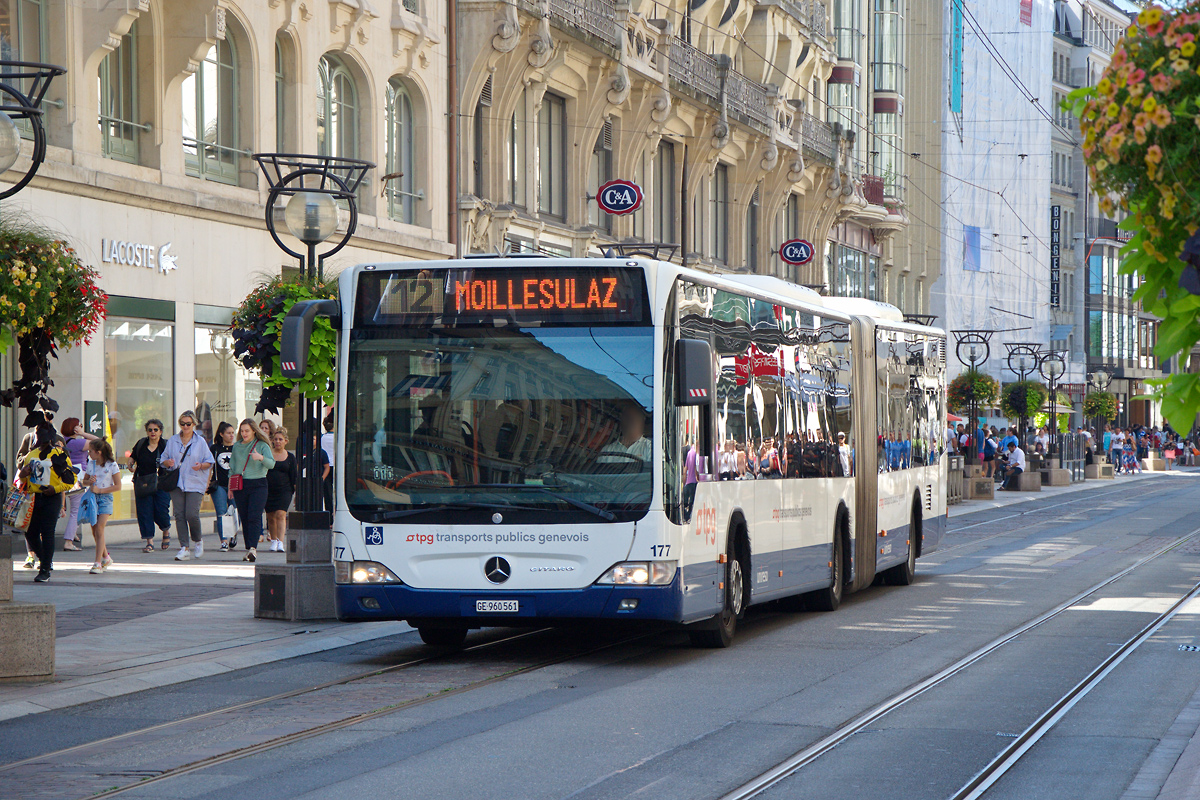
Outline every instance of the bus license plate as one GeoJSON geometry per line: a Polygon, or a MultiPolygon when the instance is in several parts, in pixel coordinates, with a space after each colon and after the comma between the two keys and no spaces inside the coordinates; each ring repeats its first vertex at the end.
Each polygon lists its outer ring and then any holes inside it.
{"type": "Polygon", "coordinates": [[[476,600],[476,613],[519,613],[519,601],[515,600],[476,600]]]}

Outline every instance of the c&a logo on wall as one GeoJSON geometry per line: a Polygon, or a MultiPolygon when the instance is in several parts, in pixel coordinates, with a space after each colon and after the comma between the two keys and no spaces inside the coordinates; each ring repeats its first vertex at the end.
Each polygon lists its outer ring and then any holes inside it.
{"type": "Polygon", "coordinates": [[[169,252],[174,242],[169,241],[161,246],[117,240],[101,239],[101,259],[103,263],[111,263],[156,270],[161,274],[166,274],[177,269],[178,256],[169,252]]]}

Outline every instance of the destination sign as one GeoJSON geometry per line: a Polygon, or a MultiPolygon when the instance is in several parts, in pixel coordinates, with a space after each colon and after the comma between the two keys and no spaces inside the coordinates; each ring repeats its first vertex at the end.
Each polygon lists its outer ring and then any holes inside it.
{"type": "Polygon", "coordinates": [[[361,275],[358,306],[359,324],[409,325],[414,324],[451,325],[494,324],[497,319],[507,319],[518,325],[573,323],[588,324],[644,321],[648,311],[644,277],[640,269],[619,267],[537,267],[442,269],[398,272],[365,272],[361,275]]]}

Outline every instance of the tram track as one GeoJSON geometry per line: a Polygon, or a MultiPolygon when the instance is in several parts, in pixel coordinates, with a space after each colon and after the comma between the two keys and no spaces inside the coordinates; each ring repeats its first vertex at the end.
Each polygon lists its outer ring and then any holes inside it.
{"type": "MultiPolygon", "coordinates": [[[[1200,527],[1167,544],[1029,621],[1001,635],[926,678],[910,686],[848,721],[816,742],[789,756],[745,783],[720,796],[720,800],[749,800],[760,796],[824,756],[897,709],[972,667],[1025,634],[1043,625],[1144,566],[1200,536],[1200,527]]],[[[953,796],[949,800],[975,800],[1006,772],[1085,695],[1122,661],[1165,624],[1190,600],[1200,595],[1198,583],[1135,635],[1129,638],[1085,678],[1064,695],[953,796]]]]}
{"type": "MultiPolygon", "coordinates": [[[[110,769],[73,776],[94,786],[79,796],[93,798],[112,797],[136,789],[286,746],[374,719],[489,686],[523,675],[647,638],[651,633],[640,633],[582,649],[576,649],[525,665],[507,667],[502,671],[434,692],[346,716],[212,756],[159,771],[114,771],[110,769]],[[94,785],[110,784],[115,776],[137,778],[130,784],[95,790],[94,785]]],[[[439,653],[256,699],[233,704],[0,765],[0,794],[4,794],[5,778],[25,768],[38,771],[57,765],[70,764],[79,773],[78,765],[88,759],[114,752],[147,736],[161,738],[179,734],[198,724],[222,724],[222,717],[233,718],[242,713],[287,702],[423,666],[445,664],[452,666],[463,661],[463,657],[481,653],[548,633],[553,628],[545,627],[512,634],[450,652],[439,653]]],[[[345,702],[339,697],[334,703],[345,702]]]]}

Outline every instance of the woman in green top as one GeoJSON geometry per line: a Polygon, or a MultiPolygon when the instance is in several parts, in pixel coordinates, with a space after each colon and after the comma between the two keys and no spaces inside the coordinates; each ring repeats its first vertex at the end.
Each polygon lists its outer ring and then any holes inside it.
{"type": "Polygon", "coordinates": [[[266,476],[275,463],[269,442],[252,419],[244,419],[239,426],[238,441],[233,444],[230,465],[230,477],[241,476],[242,488],[231,491],[242,525],[246,554],[242,560],[256,562],[256,549],[263,530],[263,516],[268,490],[266,476]]]}

